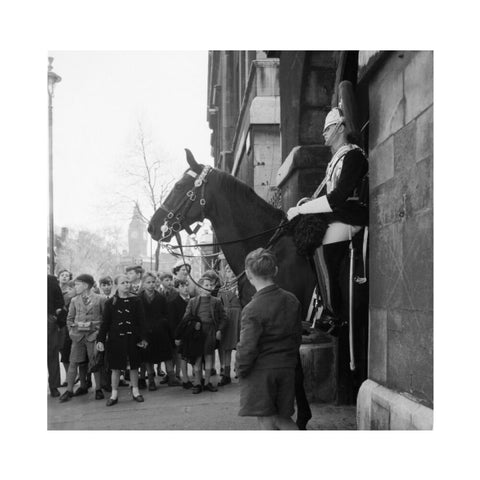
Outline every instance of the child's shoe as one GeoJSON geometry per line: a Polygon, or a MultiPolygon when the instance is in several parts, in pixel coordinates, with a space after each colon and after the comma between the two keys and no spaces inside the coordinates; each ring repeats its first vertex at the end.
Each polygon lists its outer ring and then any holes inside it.
{"type": "Polygon", "coordinates": [[[218,390],[217,388],[212,385],[213,384],[209,382],[206,386],[205,384],[204,390],[212,392],[217,392],[218,390]]]}
{"type": "Polygon", "coordinates": [[[202,386],[200,385],[194,385],[192,389],[192,394],[198,394],[202,392],[202,386]]]}

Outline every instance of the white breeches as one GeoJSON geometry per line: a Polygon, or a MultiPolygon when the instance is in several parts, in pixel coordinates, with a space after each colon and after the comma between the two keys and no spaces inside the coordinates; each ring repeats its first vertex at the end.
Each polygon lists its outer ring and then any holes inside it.
{"type": "Polygon", "coordinates": [[[325,245],[338,242],[350,240],[357,233],[361,230],[362,226],[354,226],[350,225],[340,222],[334,222],[329,225],[323,238],[322,245],[325,245]]]}

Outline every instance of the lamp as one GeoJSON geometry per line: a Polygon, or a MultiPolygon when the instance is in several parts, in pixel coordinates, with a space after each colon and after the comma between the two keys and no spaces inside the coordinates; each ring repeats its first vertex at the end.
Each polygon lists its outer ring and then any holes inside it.
{"type": "Polygon", "coordinates": [[[54,61],[53,57],[48,58],[49,63],[48,68],[48,91],[49,101],[48,105],[49,125],[49,264],[50,274],[54,276],[55,264],[55,258],[54,243],[55,239],[54,234],[53,197],[53,163],[52,140],[53,111],[52,104],[52,99],[54,95],[55,84],[61,81],[61,77],[53,72],[52,62],[54,61]]]}
{"type": "Polygon", "coordinates": [[[53,57],[48,57],[49,64],[48,67],[48,91],[50,99],[53,98],[54,94],[55,84],[61,81],[61,77],[54,72],[53,71],[52,63],[54,59],[53,57]]]}

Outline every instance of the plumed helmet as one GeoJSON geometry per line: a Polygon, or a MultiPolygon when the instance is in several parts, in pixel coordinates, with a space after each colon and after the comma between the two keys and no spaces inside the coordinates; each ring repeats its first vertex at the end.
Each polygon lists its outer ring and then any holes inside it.
{"type": "Polygon", "coordinates": [[[336,125],[336,124],[344,122],[345,120],[343,113],[341,109],[337,107],[335,107],[331,109],[331,110],[327,115],[325,120],[324,131],[331,125],[336,125]]]}

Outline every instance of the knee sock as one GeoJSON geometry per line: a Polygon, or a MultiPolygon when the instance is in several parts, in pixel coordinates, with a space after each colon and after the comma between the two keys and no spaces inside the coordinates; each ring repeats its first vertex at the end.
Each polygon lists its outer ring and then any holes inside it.
{"type": "Polygon", "coordinates": [[[111,396],[111,400],[112,399],[114,400],[118,398],[118,390],[112,388],[111,396]]]}
{"type": "Polygon", "coordinates": [[[224,369],[224,376],[226,377],[230,377],[230,368],[232,367],[228,366],[225,366],[224,369]]]}

